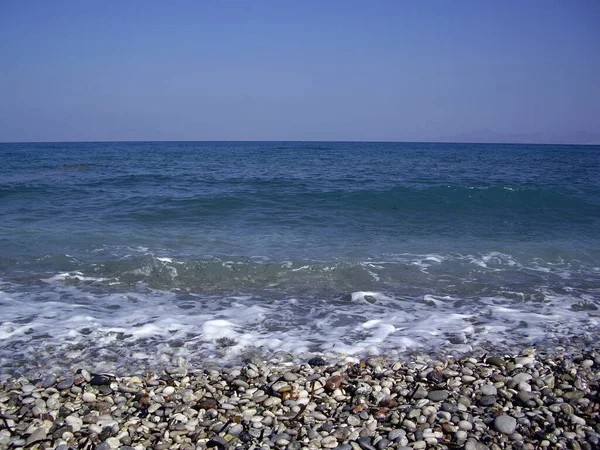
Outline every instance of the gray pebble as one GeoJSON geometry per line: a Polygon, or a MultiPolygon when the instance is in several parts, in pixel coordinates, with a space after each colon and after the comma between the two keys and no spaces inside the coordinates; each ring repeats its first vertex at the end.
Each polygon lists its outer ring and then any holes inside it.
{"type": "Polygon", "coordinates": [[[46,439],[47,434],[47,430],[41,427],[34,430],[31,435],[27,438],[26,443],[28,446],[35,442],[40,441],[46,439]]]}
{"type": "Polygon", "coordinates": [[[438,402],[443,401],[447,399],[450,393],[446,390],[435,390],[430,392],[429,392],[427,396],[428,399],[434,402],[438,402]]]}
{"type": "Polygon", "coordinates": [[[45,389],[50,387],[54,385],[56,382],[56,377],[53,375],[49,375],[42,379],[41,383],[40,381],[40,386],[45,389]]]}
{"type": "Polygon", "coordinates": [[[357,438],[357,442],[362,450],[375,450],[377,449],[371,444],[371,438],[367,437],[362,437],[358,439],[357,438]]]}
{"type": "Polygon", "coordinates": [[[506,415],[501,415],[496,417],[494,421],[494,426],[497,431],[503,434],[509,435],[515,432],[517,424],[516,419],[510,416],[506,415]]]}
{"type": "Polygon", "coordinates": [[[493,396],[497,395],[497,389],[494,385],[490,384],[485,384],[481,386],[480,391],[484,396],[493,396]]]}
{"type": "Polygon", "coordinates": [[[59,390],[64,390],[69,389],[73,386],[74,380],[74,378],[70,377],[68,377],[61,381],[56,385],[56,388],[59,390]]]}
{"type": "Polygon", "coordinates": [[[485,395],[479,399],[477,403],[481,406],[490,406],[496,403],[496,396],[492,395],[485,395]]]}

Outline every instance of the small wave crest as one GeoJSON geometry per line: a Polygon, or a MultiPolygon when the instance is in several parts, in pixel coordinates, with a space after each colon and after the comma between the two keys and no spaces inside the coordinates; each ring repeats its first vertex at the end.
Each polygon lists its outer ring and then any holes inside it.
{"type": "Polygon", "coordinates": [[[492,350],[516,350],[524,346],[550,347],[565,342],[593,345],[600,321],[599,271],[585,270],[574,261],[524,261],[515,256],[497,252],[474,255],[444,254],[418,255],[393,255],[386,259],[354,262],[269,261],[265,259],[215,258],[204,260],[189,260],[151,255],[132,257],[45,276],[36,283],[26,284],[9,280],[0,283],[0,302],[3,312],[0,335],[4,345],[0,353],[0,372],[42,369],[61,371],[80,366],[100,370],[145,370],[168,363],[175,358],[185,358],[192,364],[228,364],[252,356],[292,358],[312,353],[360,356],[371,355],[400,358],[415,351],[443,355],[492,350]],[[572,276],[565,285],[564,272],[571,270],[572,276]]]}

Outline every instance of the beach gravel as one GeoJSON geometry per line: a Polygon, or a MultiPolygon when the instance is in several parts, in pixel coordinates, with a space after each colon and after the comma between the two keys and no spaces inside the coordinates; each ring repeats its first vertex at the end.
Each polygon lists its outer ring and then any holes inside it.
{"type": "Polygon", "coordinates": [[[419,356],[405,362],[393,362],[378,358],[349,362],[316,357],[302,364],[256,362],[237,367],[196,369],[169,366],[161,372],[118,376],[85,372],[3,377],[0,386],[0,449],[7,449],[182,449],[346,449],[350,450],[413,449],[544,449],[556,448],[593,450],[600,446],[600,355],[594,351],[565,354],[539,354],[530,349],[519,355],[472,356],[442,360],[419,356]]]}

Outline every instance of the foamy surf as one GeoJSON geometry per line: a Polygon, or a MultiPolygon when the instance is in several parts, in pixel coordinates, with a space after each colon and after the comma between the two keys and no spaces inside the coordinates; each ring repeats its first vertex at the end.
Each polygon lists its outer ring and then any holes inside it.
{"type": "Polygon", "coordinates": [[[250,358],[279,358],[288,360],[312,354],[325,354],[358,358],[373,355],[400,360],[415,352],[443,356],[490,351],[514,351],[527,346],[549,348],[562,344],[593,345],[600,326],[598,290],[583,291],[580,286],[553,288],[547,271],[562,279],[563,264],[543,271],[534,266],[530,272],[541,274],[546,284],[527,287],[527,292],[518,291],[519,280],[509,289],[498,285],[493,295],[484,295],[490,287],[453,289],[456,293],[441,295],[427,293],[417,277],[402,289],[397,280],[390,280],[391,274],[415,268],[413,274],[436,276],[439,266],[452,260],[460,265],[463,278],[454,282],[478,285],[475,275],[480,271],[509,270],[516,265],[525,271],[525,266],[502,254],[471,255],[399,256],[392,262],[344,264],[334,263],[256,263],[231,260],[213,262],[211,267],[224,267],[233,285],[241,278],[248,289],[215,292],[212,288],[194,291],[195,283],[181,284],[189,263],[171,258],[144,259],[130,266],[129,271],[143,277],[131,285],[102,273],[93,276],[83,271],[61,272],[29,285],[8,282],[0,283],[0,301],[3,313],[0,329],[0,372],[40,369],[58,371],[80,366],[102,371],[143,371],[183,358],[191,364],[232,364],[250,358]],[[342,293],[344,286],[362,284],[363,277],[386,290],[358,290],[342,293]],[[169,290],[153,287],[151,281],[158,273],[164,275],[169,290]],[[259,289],[247,279],[257,275],[263,286],[259,289]],[[320,290],[303,288],[305,282],[313,282],[320,290]],[[267,270],[275,271],[264,280],[267,270]]]}

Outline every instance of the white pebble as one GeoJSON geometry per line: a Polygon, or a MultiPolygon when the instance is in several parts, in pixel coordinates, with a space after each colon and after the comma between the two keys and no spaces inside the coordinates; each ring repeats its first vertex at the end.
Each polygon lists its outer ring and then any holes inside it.
{"type": "Polygon", "coordinates": [[[175,388],[172,386],[167,386],[162,390],[162,394],[166,396],[170,396],[171,395],[175,392],[175,388]]]}
{"type": "Polygon", "coordinates": [[[82,396],[83,401],[87,403],[91,403],[96,401],[96,395],[93,393],[89,392],[85,392],[82,396]]]}

